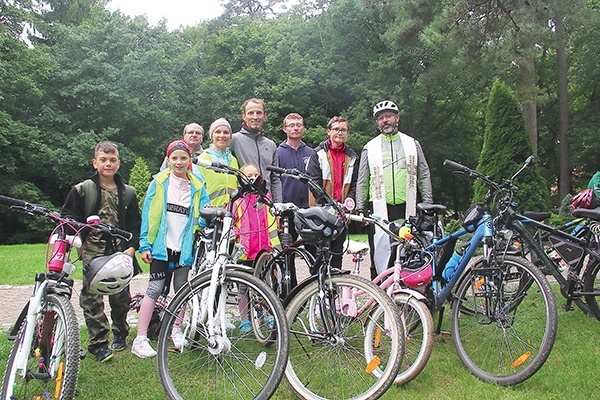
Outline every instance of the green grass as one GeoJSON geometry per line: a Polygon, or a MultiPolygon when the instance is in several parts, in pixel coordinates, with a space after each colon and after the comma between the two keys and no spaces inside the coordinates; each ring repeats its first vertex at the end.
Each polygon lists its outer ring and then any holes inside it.
{"type": "MultiPolygon", "coordinates": [[[[565,302],[564,298],[558,296],[559,312],[559,328],[556,343],[548,360],[538,373],[525,382],[515,387],[501,387],[479,381],[464,368],[456,355],[451,337],[436,335],[433,353],[425,369],[414,381],[403,387],[391,387],[382,399],[491,399],[495,400],[540,399],[593,399],[600,391],[600,380],[597,375],[600,370],[600,322],[584,315],[579,309],[567,313],[562,308],[565,302]]],[[[135,330],[131,331],[127,350],[116,355],[113,361],[105,364],[97,363],[91,355],[82,361],[78,385],[79,399],[109,400],[120,399],[165,399],[160,383],[155,359],[139,359],[131,354],[130,347],[135,330]]],[[[41,245],[24,245],[20,246],[0,246],[0,282],[4,284],[31,283],[33,274],[43,268],[45,247],[41,245]]],[[[0,332],[0,364],[5,363],[12,345],[6,338],[5,332],[0,332]]],[[[284,381],[273,398],[285,400],[296,398],[284,381]]],[[[87,330],[81,329],[82,345],[87,346],[87,330]]],[[[449,310],[446,310],[445,329],[449,326],[449,310]]]]}
{"type": "MultiPolygon", "coordinates": [[[[46,248],[46,244],[23,244],[21,245],[0,246],[0,283],[11,285],[26,285],[34,283],[34,279],[36,272],[45,272],[46,248]]],[[[74,275],[75,279],[81,279],[81,264],[79,261],[76,274],[74,275]]]]}

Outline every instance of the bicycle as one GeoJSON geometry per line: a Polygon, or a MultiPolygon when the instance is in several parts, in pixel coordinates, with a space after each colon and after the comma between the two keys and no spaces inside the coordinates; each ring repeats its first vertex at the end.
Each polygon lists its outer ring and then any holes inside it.
{"type": "Polygon", "coordinates": [[[294,241],[290,232],[290,226],[293,222],[293,218],[295,213],[299,208],[292,203],[273,203],[271,209],[273,215],[280,218],[281,231],[280,236],[281,248],[275,248],[270,251],[263,251],[257,257],[254,263],[254,274],[269,285],[283,301],[297,284],[296,273],[297,268],[309,271],[315,263],[315,257],[308,251],[304,248],[304,241],[300,238],[294,241]]]}
{"type": "Polygon", "coordinates": [[[197,274],[173,296],[163,315],[157,346],[159,375],[164,391],[170,399],[197,398],[244,398],[266,399],[272,396],[283,377],[289,350],[289,328],[284,309],[275,293],[263,282],[253,275],[249,267],[234,263],[244,252],[244,248],[233,244],[234,236],[233,225],[235,200],[248,192],[266,196],[266,183],[260,178],[252,182],[239,170],[215,162],[202,164],[216,171],[236,175],[240,187],[225,208],[204,208],[200,215],[210,223],[212,231],[210,244],[206,245],[206,251],[197,251],[196,256],[202,258],[193,263],[199,265],[197,274]],[[230,322],[239,317],[238,304],[241,287],[247,287],[250,319],[260,321],[252,324],[252,329],[245,334],[230,322]],[[186,338],[184,346],[177,348],[171,347],[170,332],[175,323],[180,324],[186,338]]]}
{"type": "MultiPolygon", "coordinates": [[[[348,215],[349,219],[354,222],[373,224],[378,226],[387,233],[396,245],[396,258],[393,266],[385,270],[372,280],[381,287],[394,301],[398,308],[406,337],[405,342],[405,349],[400,372],[394,380],[394,384],[406,384],[415,378],[425,367],[430,357],[433,345],[434,335],[434,325],[432,316],[428,306],[427,299],[422,293],[412,288],[419,288],[426,284],[431,277],[431,273],[422,277],[418,274],[425,268],[431,269],[429,258],[420,257],[416,260],[409,260],[404,257],[406,253],[405,246],[411,244],[405,240],[410,236],[402,237],[390,227],[394,227],[393,223],[388,226],[377,218],[355,215],[348,215]],[[408,267],[416,261],[418,265],[413,269],[408,267]],[[409,289],[409,284],[413,287],[409,289]]],[[[354,265],[352,273],[356,275],[360,274],[360,266],[369,249],[368,244],[356,245],[349,243],[348,252],[351,256],[354,265]]]]}
{"type": "Polygon", "coordinates": [[[47,217],[56,224],[50,235],[46,260],[46,272],[36,273],[34,289],[29,301],[24,307],[15,323],[8,332],[8,338],[14,342],[3,377],[1,393],[1,399],[33,399],[50,397],[65,400],[74,399],[77,384],[80,358],[79,329],[75,311],[70,300],[73,288],[73,281],[69,276],[75,272],[76,267],[71,261],[71,252],[73,248],[80,248],[82,243],[79,235],[82,230],[93,230],[130,240],[132,234],[103,223],[97,218],[90,218],[85,224],[63,216],[40,205],[5,196],[0,196],[0,203],[27,214],[47,217]]]}
{"type": "Polygon", "coordinates": [[[549,217],[549,213],[530,213],[519,214],[512,210],[499,229],[502,239],[499,243],[500,250],[507,252],[512,251],[529,258],[544,274],[552,276],[559,286],[561,295],[566,299],[564,310],[573,311],[573,302],[584,312],[592,315],[600,321],[600,309],[597,298],[600,294],[599,272],[600,268],[600,255],[598,247],[600,236],[600,210],[575,209],[571,213],[577,218],[559,227],[553,227],[542,222],[549,217]],[[555,252],[555,256],[551,257],[548,252],[555,252]],[[534,229],[533,235],[529,229],[534,229]]]}
{"type": "Polygon", "coordinates": [[[308,278],[294,288],[284,301],[290,328],[290,356],[285,372],[286,379],[294,392],[302,398],[321,399],[374,399],[383,395],[398,374],[404,350],[404,332],[395,304],[382,289],[367,279],[331,268],[329,244],[346,228],[344,212],[338,204],[329,197],[323,189],[305,174],[295,170],[287,170],[268,165],[270,172],[282,174],[306,182],[328,204],[296,211],[295,224],[299,236],[307,243],[315,244],[318,249],[315,267],[317,274],[308,278]]]}
{"type": "MultiPolygon", "coordinates": [[[[513,385],[523,382],[537,372],[548,358],[556,338],[557,326],[557,310],[555,297],[549,284],[544,275],[538,268],[525,258],[498,252],[495,243],[498,239],[495,228],[498,221],[508,221],[517,187],[512,183],[524,167],[507,180],[499,184],[479,172],[447,159],[444,165],[471,178],[482,180],[489,188],[482,204],[474,204],[465,214],[462,228],[439,239],[423,236],[415,219],[410,219],[414,245],[418,252],[430,253],[433,261],[434,275],[432,282],[426,287],[425,294],[429,301],[431,312],[438,315],[438,326],[436,330],[440,332],[445,302],[451,302],[451,333],[458,356],[469,371],[480,379],[502,385],[513,385]],[[453,270],[445,270],[458,238],[472,235],[453,270]],[[497,216],[493,216],[491,210],[492,197],[499,193],[497,216]],[[481,250],[483,254],[475,259],[476,252],[481,250]]],[[[435,225],[445,206],[427,205],[428,212],[433,214],[435,225]]]]}

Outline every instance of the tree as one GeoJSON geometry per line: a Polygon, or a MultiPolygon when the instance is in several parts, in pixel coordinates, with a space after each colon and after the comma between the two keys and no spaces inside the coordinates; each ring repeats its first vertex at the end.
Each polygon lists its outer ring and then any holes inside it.
{"type": "Polygon", "coordinates": [[[221,17],[230,20],[242,16],[249,16],[255,18],[263,18],[269,16],[274,17],[283,9],[285,9],[286,0],[221,0],[221,4],[225,10],[221,17]]]}
{"type": "MultiPolygon", "coordinates": [[[[498,182],[508,178],[522,166],[526,158],[532,154],[532,146],[526,131],[523,118],[518,100],[505,84],[497,80],[491,90],[486,117],[486,126],[483,146],[477,170],[498,182]]],[[[517,199],[519,206],[522,210],[547,210],[549,203],[549,194],[546,183],[538,170],[534,168],[523,172],[516,183],[519,188],[517,199]]],[[[488,189],[482,182],[478,181],[474,184],[475,189],[474,202],[481,202],[488,189]]]]}
{"type": "Polygon", "coordinates": [[[148,187],[152,178],[150,171],[147,164],[142,157],[138,157],[135,162],[130,174],[129,184],[135,188],[140,208],[142,207],[148,187]]]}

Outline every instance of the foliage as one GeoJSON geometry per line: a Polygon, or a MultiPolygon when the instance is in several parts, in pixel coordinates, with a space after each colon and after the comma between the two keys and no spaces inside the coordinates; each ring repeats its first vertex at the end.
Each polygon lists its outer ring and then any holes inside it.
{"type": "MultiPolygon", "coordinates": [[[[518,102],[507,86],[496,80],[491,92],[486,117],[486,128],[484,142],[477,170],[484,175],[489,176],[497,182],[501,182],[520,169],[526,159],[532,152],[531,144],[525,130],[523,118],[519,110],[518,102]]],[[[516,199],[522,210],[546,210],[549,205],[549,196],[547,187],[540,173],[533,167],[522,172],[515,183],[520,188],[516,199]]],[[[489,188],[478,180],[475,184],[475,193],[473,202],[481,202],[489,188]]]]}
{"type": "Polygon", "coordinates": [[[458,219],[451,219],[446,222],[446,224],[444,228],[445,233],[448,234],[455,232],[462,228],[462,220],[458,219]]]}
{"type": "MultiPolygon", "coordinates": [[[[596,0],[532,1],[444,1],[302,0],[287,11],[280,0],[225,1],[225,16],[170,32],[163,23],[152,27],[144,17],[130,17],[106,10],[106,0],[18,0],[0,3],[0,148],[2,152],[0,184],[5,192],[28,183],[39,198],[59,207],[71,186],[91,175],[90,154],[98,140],[111,140],[119,145],[125,179],[137,159],[142,157],[151,171],[161,163],[166,143],[180,136],[183,125],[195,121],[206,127],[217,117],[227,117],[235,131],[240,128],[241,103],[249,97],[265,98],[267,110],[266,133],[279,144],[285,137],[280,124],[286,113],[297,112],[304,116],[307,128],[304,140],[313,147],[326,138],[325,125],[334,114],[348,118],[351,131],[348,143],[357,153],[377,133],[370,109],[378,100],[393,99],[401,108],[400,129],[420,141],[432,174],[434,200],[456,211],[467,209],[473,196],[471,182],[457,182],[442,165],[444,158],[475,166],[485,142],[488,95],[495,79],[501,79],[515,95],[518,106],[510,108],[515,118],[524,114],[523,107],[535,103],[539,167],[529,173],[544,175],[538,189],[521,183],[521,197],[533,196],[538,209],[549,203],[539,192],[556,192],[559,174],[559,103],[557,76],[556,11],[563,7],[568,71],[571,145],[574,188],[581,187],[599,167],[597,134],[600,79],[595,72],[600,48],[600,11],[596,0]],[[20,38],[24,28],[30,26],[30,45],[20,38]]],[[[10,219],[13,213],[0,209],[0,221],[10,219]]],[[[519,154],[512,162],[521,163],[528,154],[519,154]]],[[[515,163],[504,170],[505,174],[516,171],[515,163]]]]}
{"type": "Polygon", "coordinates": [[[147,164],[142,157],[138,157],[135,162],[130,174],[129,184],[135,188],[140,208],[141,209],[143,204],[148,187],[152,178],[152,174],[151,174],[147,164]]]}

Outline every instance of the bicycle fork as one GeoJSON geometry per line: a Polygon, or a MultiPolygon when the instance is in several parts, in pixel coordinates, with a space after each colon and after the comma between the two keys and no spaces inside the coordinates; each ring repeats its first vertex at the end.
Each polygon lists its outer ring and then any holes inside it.
{"type": "Polygon", "coordinates": [[[29,301],[28,309],[25,324],[25,328],[21,340],[15,363],[17,370],[21,371],[21,376],[24,376],[31,348],[32,339],[36,328],[35,324],[37,317],[42,310],[44,300],[44,296],[48,284],[48,280],[46,280],[37,283],[34,292],[29,301]]]}

